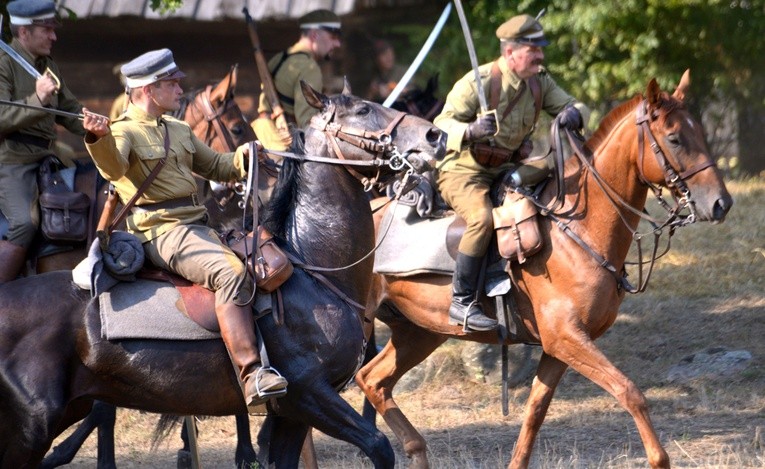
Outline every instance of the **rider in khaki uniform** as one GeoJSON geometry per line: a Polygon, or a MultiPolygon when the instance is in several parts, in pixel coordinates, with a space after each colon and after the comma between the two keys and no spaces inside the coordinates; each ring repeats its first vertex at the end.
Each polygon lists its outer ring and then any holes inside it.
{"type": "Polygon", "coordinates": [[[490,186],[502,174],[512,169],[510,175],[516,184],[532,185],[546,178],[553,161],[542,160],[534,164],[523,165],[514,154],[529,137],[536,123],[535,99],[528,81],[536,79],[541,99],[541,109],[552,115],[562,114],[561,125],[574,129],[582,128],[589,116],[589,110],[560,88],[542,68],[544,55],[541,48],[548,44],[539,21],[528,15],[519,15],[502,24],[497,30],[502,56],[494,63],[485,64],[479,67],[484,93],[490,93],[492,69],[498,67],[501,83],[496,113],[481,114],[474,72],[470,72],[457,82],[448,95],[442,113],[433,121],[437,126],[448,133],[446,158],[439,164],[437,180],[438,188],[445,200],[468,224],[459,246],[453,282],[453,298],[449,313],[451,319],[459,324],[467,323],[469,329],[483,331],[495,329],[497,321],[486,316],[476,298],[480,270],[493,230],[492,205],[489,195],[490,186]],[[505,151],[505,157],[489,162],[480,158],[475,143],[486,143],[492,140],[495,148],[505,151]]]}
{"type": "Polygon", "coordinates": [[[163,49],[145,53],[123,66],[121,70],[126,79],[130,102],[125,113],[110,126],[105,118],[88,114],[84,121],[86,146],[100,173],[114,185],[123,203],[132,197],[151,171],[165,155],[165,136],[167,131],[169,142],[167,162],[151,184],[138,199],[127,221],[128,230],[142,241],[147,259],[157,266],[180,275],[215,292],[216,302],[215,310],[222,337],[243,384],[245,400],[248,407],[259,405],[267,396],[280,397],[286,393],[287,381],[271,368],[261,367],[249,300],[252,290],[252,281],[242,262],[218,237],[216,232],[205,225],[206,209],[196,201],[197,186],[193,172],[214,181],[227,181],[244,177],[247,168],[248,146],[243,144],[235,153],[217,153],[199,140],[185,122],[166,116],[166,112],[179,110],[182,93],[179,81],[184,75],[176,65],[170,50],[163,49]]]}
{"type": "MultiPolygon", "coordinates": [[[[16,278],[24,264],[27,251],[35,237],[39,224],[39,218],[37,174],[41,160],[54,153],[57,134],[54,124],[60,124],[75,134],[84,135],[82,124],[77,118],[56,116],[42,111],[0,105],[0,209],[9,221],[9,228],[4,239],[0,241],[0,284],[16,278]]],[[[80,113],[82,107],[60,77],[58,66],[49,56],[56,39],[56,28],[60,25],[55,16],[55,3],[50,0],[17,0],[7,4],[13,38],[10,46],[43,75],[36,80],[5,52],[0,51],[0,99],[76,113],[80,113]]]]}
{"type": "MultiPolygon", "coordinates": [[[[329,54],[341,44],[341,25],[339,17],[330,10],[314,10],[300,18],[301,37],[295,44],[285,51],[277,54],[269,60],[268,65],[280,103],[285,113],[286,121],[300,128],[305,127],[317,110],[308,104],[302,92],[300,81],[304,81],[315,89],[321,91],[323,87],[323,79],[321,69],[318,62],[322,60],[329,60],[329,54]]],[[[278,134],[272,120],[271,109],[263,92],[261,92],[258,110],[259,116],[252,125],[259,139],[267,149],[284,150],[289,146],[278,134]]]]}

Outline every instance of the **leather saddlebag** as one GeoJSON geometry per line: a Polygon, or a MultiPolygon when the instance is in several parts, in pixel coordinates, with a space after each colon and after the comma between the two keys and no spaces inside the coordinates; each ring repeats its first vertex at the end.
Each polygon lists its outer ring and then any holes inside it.
{"type": "Polygon", "coordinates": [[[272,292],[280,286],[292,275],[294,267],[282,249],[278,247],[270,233],[260,225],[257,230],[257,244],[252,231],[245,236],[235,238],[230,245],[231,249],[246,263],[247,267],[254,278],[258,289],[267,292],[272,292]]]}
{"type": "Polygon", "coordinates": [[[41,214],[41,228],[44,236],[49,240],[57,242],[81,242],[87,240],[88,230],[88,221],[90,206],[90,198],[85,194],[77,192],[44,192],[40,194],[39,202],[41,214]]]}
{"type": "Polygon", "coordinates": [[[499,252],[502,257],[511,260],[516,260],[520,263],[524,263],[527,257],[533,255],[541,249],[542,243],[538,221],[536,216],[537,212],[536,206],[527,198],[513,193],[508,193],[503,204],[493,209],[493,218],[499,252]]]}

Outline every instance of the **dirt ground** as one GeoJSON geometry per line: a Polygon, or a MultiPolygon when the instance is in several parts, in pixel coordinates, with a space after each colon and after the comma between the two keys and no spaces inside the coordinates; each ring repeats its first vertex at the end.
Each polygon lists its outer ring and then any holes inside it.
{"type": "MultiPolygon", "coordinates": [[[[597,342],[609,358],[635,382],[648,398],[651,417],[675,468],[765,468],[765,264],[765,181],[728,184],[737,202],[726,223],[718,226],[698,225],[681,229],[673,239],[672,250],[658,264],[647,293],[626,298],[615,325],[597,342]],[[702,378],[682,383],[669,383],[667,370],[692,353],[712,347],[749,351],[753,358],[746,369],[728,376],[702,378]]],[[[411,372],[411,376],[427,378],[401,387],[396,394],[398,404],[428,441],[430,462],[433,468],[502,468],[508,464],[520,427],[530,379],[510,392],[508,416],[502,416],[499,386],[473,381],[460,360],[462,344],[449,342],[438,350],[420,370],[429,367],[430,373],[411,372]]],[[[611,396],[575,372],[568,371],[560,385],[536,443],[532,468],[646,468],[645,452],[632,419],[611,396]]],[[[136,411],[120,409],[116,430],[118,467],[166,468],[175,466],[175,454],[181,443],[176,432],[151,451],[151,433],[158,417],[136,411]]],[[[233,417],[208,419],[200,423],[201,467],[233,467],[236,436],[233,417]]],[[[314,432],[319,461],[322,468],[364,468],[372,466],[354,447],[314,432]]],[[[92,434],[70,467],[96,467],[96,437],[92,434]]],[[[379,416],[377,425],[389,437],[397,456],[396,468],[406,467],[407,461],[401,445],[379,416]]],[[[357,409],[361,409],[361,395],[355,387],[342,393],[357,409]]],[[[254,437],[262,418],[251,417],[254,437]]]]}

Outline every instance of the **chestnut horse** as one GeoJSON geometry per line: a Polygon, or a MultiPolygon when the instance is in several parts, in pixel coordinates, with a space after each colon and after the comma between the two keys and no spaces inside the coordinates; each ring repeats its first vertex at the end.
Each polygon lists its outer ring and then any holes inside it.
{"type": "MultiPolygon", "coordinates": [[[[257,320],[272,363],[290,381],[287,396],[268,402],[269,450],[267,464],[282,468],[297,467],[300,451],[310,426],[362,449],[376,468],[393,467],[395,456],[388,440],[340,397],[338,391],[354,376],[363,353],[363,309],[372,281],[371,251],[374,246],[374,223],[364,188],[369,181],[409,166],[424,168],[445,155],[445,135],[429,122],[354,97],[346,89],[342,95],[328,97],[303,84],[308,103],[319,110],[303,138],[296,139],[295,153],[284,164],[267,216],[267,226],[297,262],[294,274],[282,286],[283,322],[279,324],[269,316],[257,320]]],[[[36,467],[57,435],[90,412],[94,398],[118,406],[171,414],[229,415],[246,412],[241,390],[222,341],[102,340],[99,302],[71,284],[71,272],[59,271],[16,280],[0,286],[0,415],[0,468],[36,467]]]]}
{"type": "MultiPolygon", "coordinates": [[[[673,95],[662,91],[654,79],[649,82],[645,97],[639,96],[611,111],[587,143],[582,157],[572,157],[565,162],[562,205],[549,217],[539,217],[544,248],[521,265],[513,263],[510,275],[513,281],[510,293],[519,311],[518,334],[510,334],[505,344],[524,342],[541,344],[543,350],[526,406],[525,415],[509,468],[528,467],[534,441],[560,379],[569,365],[615,397],[634,419],[651,467],[669,467],[669,459],[651,422],[645,396],[593,343],[613,324],[628,285],[623,267],[650,188],[660,190],[658,186],[667,187],[687,214],[683,217],[671,209],[667,223],[680,225],[696,221],[722,222],[733,202],[708,151],[699,124],[682,104],[690,81],[686,71],[673,95]]],[[[443,275],[419,275],[401,278],[376,276],[368,310],[390,326],[391,338],[379,355],[357,373],[356,381],[400,441],[411,460],[410,467],[428,467],[425,441],[393,400],[393,388],[404,373],[422,361],[449,338],[497,344],[497,332],[464,332],[461,326],[449,325],[448,311],[451,299],[451,279],[443,275]]],[[[553,208],[557,187],[549,183],[537,201],[553,208]]],[[[483,298],[485,310],[495,316],[494,304],[483,298]]],[[[374,215],[378,224],[383,214],[374,215]]]]}

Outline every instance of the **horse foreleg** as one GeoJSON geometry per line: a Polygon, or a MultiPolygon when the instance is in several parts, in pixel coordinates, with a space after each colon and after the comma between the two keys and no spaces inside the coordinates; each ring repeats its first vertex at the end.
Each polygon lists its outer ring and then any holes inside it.
{"type": "Polygon", "coordinates": [[[615,397],[622,406],[633,418],[644,445],[649,465],[654,468],[670,468],[669,456],[661,444],[650,418],[645,396],[630,379],[614,366],[583,331],[578,331],[563,337],[559,336],[549,348],[546,343],[545,350],[567,364],[615,397]]]}
{"type": "Polygon", "coordinates": [[[410,468],[428,468],[427,447],[425,440],[399,408],[392,395],[394,386],[406,372],[421,362],[446,340],[445,336],[431,333],[411,323],[391,324],[391,338],[381,352],[357,373],[356,378],[357,384],[403,445],[405,452],[410,459],[410,468]]]}
{"type": "Polygon", "coordinates": [[[260,457],[267,467],[287,468],[298,468],[299,456],[310,427],[298,421],[268,413],[258,435],[258,443],[261,448],[260,457]]]}
{"type": "Polygon", "coordinates": [[[566,364],[548,355],[543,353],[540,360],[527,402],[524,419],[520,433],[518,437],[512,459],[508,467],[511,469],[528,467],[529,462],[536,437],[545,417],[556,388],[567,367],[566,364]]]}

